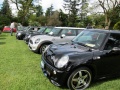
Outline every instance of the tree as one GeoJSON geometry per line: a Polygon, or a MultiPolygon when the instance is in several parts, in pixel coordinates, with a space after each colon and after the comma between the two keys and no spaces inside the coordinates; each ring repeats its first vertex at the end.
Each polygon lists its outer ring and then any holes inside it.
{"type": "Polygon", "coordinates": [[[9,18],[13,17],[12,16],[11,10],[9,5],[8,0],[4,0],[3,3],[1,10],[1,14],[4,16],[7,16],[9,18]]]}
{"type": "Polygon", "coordinates": [[[87,0],[64,0],[64,3],[65,1],[63,8],[64,6],[64,9],[68,11],[68,17],[69,25],[67,26],[76,26],[77,21],[78,17],[78,15],[82,14],[81,15],[81,16],[85,16],[85,13],[82,11],[86,9],[84,8],[86,8],[88,4],[85,5],[86,2],[87,4],[87,0]]]}
{"type": "Polygon", "coordinates": [[[28,20],[29,15],[34,13],[35,11],[35,9],[33,3],[34,0],[10,0],[12,4],[13,2],[15,4],[18,11],[18,16],[20,21],[21,19],[21,23],[24,23],[24,20],[25,22],[27,18],[28,20]]]}
{"type": "Polygon", "coordinates": [[[53,5],[52,5],[48,8],[47,9],[45,15],[46,17],[50,17],[53,13],[53,5]]]}
{"type": "Polygon", "coordinates": [[[114,15],[114,11],[116,7],[120,5],[120,4],[119,0],[98,0],[99,4],[103,10],[105,17],[105,24],[106,28],[104,29],[109,29],[110,25],[112,21],[111,17],[114,15]]]}
{"type": "Polygon", "coordinates": [[[120,21],[116,23],[113,28],[115,30],[120,30],[120,21]]]}
{"type": "Polygon", "coordinates": [[[41,25],[42,26],[46,26],[47,20],[47,18],[43,15],[39,17],[38,16],[38,21],[41,25]]]}
{"type": "Polygon", "coordinates": [[[9,26],[10,24],[10,19],[6,16],[0,15],[0,30],[2,30],[4,26],[9,26]]]}
{"type": "Polygon", "coordinates": [[[61,26],[67,26],[68,24],[68,15],[66,14],[60,9],[59,15],[59,19],[61,22],[61,26]]]}
{"type": "Polygon", "coordinates": [[[41,5],[37,5],[36,8],[36,17],[42,16],[43,14],[43,10],[41,5]]]}
{"type": "Polygon", "coordinates": [[[47,25],[50,26],[60,26],[61,24],[60,20],[59,19],[59,12],[58,11],[54,11],[53,16],[52,14],[48,20],[48,21],[47,25]]]}
{"type": "Polygon", "coordinates": [[[80,11],[79,12],[81,21],[82,20],[83,20],[86,18],[88,11],[89,13],[88,6],[89,5],[87,0],[82,0],[81,3],[80,11]]]}
{"type": "Polygon", "coordinates": [[[11,10],[9,5],[8,0],[4,0],[0,11],[0,30],[2,30],[4,26],[5,26],[9,25],[12,18],[12,15],[11,10]]]}
{"type": "Polygon", "coordinates": [[[120,20],[120,6],[116,6],[118,7],[114,7],[116,8],[112,11],[111,12],[112,14],[110,18],[111,18],[111,20],[110,29],[114,29],[113,28],[117,21],[118,23],[120,20]]]}

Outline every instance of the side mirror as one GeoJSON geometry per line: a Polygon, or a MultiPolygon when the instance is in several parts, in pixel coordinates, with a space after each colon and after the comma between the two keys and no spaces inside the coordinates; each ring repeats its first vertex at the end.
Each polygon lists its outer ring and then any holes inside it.
{"type": "Polygon", "coordinates": [[[120,48],[118,47],[113,47],[112,51],[120,51],[120,48]]]}
{"type": "Polygon", "coordinates": [[[64,38],[65,38],[65,36],[67,35],[63,34],[59,37],[64,38]]]}

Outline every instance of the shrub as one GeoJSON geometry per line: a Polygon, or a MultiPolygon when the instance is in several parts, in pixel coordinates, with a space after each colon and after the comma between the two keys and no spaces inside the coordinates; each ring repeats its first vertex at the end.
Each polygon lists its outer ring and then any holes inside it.
{"type": "Polygon", "coordinates": [[[10,19],[4,16],[0,16],[0,30],[2,30],[4,26],[6,26],[10,25],[10,19]]]}

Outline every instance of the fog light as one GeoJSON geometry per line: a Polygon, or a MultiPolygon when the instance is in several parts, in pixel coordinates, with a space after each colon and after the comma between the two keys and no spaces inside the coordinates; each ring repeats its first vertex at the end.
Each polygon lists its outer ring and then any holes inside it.
{"type": "Polygon", "coordinates": [[[57,86],[59,86],[61,85],[56,82],[52,80],[51,81],[52,83],[57,86]]]}
{"type": "Polygon", "coordinates": [[[53,73],[56,74],[56,71],[54,69],[53,73]]]}

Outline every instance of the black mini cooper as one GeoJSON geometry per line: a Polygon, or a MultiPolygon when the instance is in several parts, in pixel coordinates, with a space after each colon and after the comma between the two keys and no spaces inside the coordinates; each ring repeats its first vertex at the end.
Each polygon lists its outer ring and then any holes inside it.
{"type": "Polygon", "coordinates": [[[91,29],[87,30],[83,30],[79,35],[74,38],[70,44],[66,43],[62,44],[53,44],[47,47],[42,55],[41,67],[43,72],[45,76],[47,76],[52,83],[57,86],[61,86],[65,85],[68,86],[69,89],[74,90],[83,90],[87,88],[90,84],[92,80],[97,79],[99,79],[114,76],[120,74],[120,31],[99,30],[94,30],[91,29]]]}

